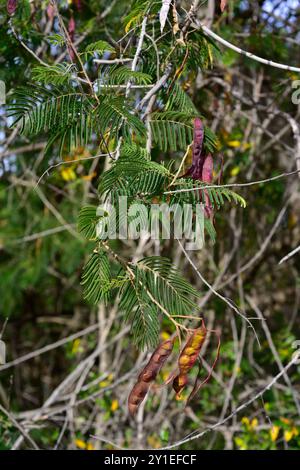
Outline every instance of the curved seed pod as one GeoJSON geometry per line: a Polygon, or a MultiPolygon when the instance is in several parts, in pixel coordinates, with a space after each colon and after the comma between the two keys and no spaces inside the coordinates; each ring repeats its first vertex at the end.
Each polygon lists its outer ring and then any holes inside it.
{"type": "MultiPolygon", "coordinates": [[[[211,330],[211,332],[215,334],[218,338],[218,343],[216,356],[214,361],[208,374],[205,379],[201,382],[199,380],[199,372],[198,374],[195,381],[193,389],[189,396],[187,400],[187,404],[191,401],[198,392],[200,388],[209,381],[212,375],[213,371],[214,370],[219,359],[221,344],[221,342],[220,333],[215,330],[211,330]]],[[[199,370],[200,373],[202,363],[200,361],[200,365],[199,370]]]]}
{"type": "MultiPolygon", "coordinates": [[[[68,32],[72,43],[73,43],[75,34],[76,26],[76,24],[73,16],[71,16],[71,17],[68,24],[68,32]]],[[[71,60],[74,61],[75,59],[75,54],[74,50],[72,46],[68,46],[68,52],[71,60]]]]}
{"type": "Polygon", "coordinates": [[[46,10],[47,14],[49,20],[53,20],[55,13],[54,7],[53,7],[51,3],[49,3],[46,10]]]}
{"type": "Polygon", "coordinates": [[[71,17],[68,24],[68,32],[70,36],[71,41],[73,42],[74,38],[75,31],[76,27],[76,24],[73,16],[71,16],[71,17]]]}
{"type": "Polygon", "coordinates": [[[201,120],[198,116],[194,121],[194,132],[193,151],[192,166],[188,170],[185,176],[190,176],[194,179],[201,179],[202,174],[202,170],[205,156],[202,154],[202,150],[204,135],[204,127],[201,120]]]}
{"type": "Polygon", "coordinates": [[[206,338],[207,332],[204,322],[201,327],[193,331],[180,354],[178,361],[179,370],[179,374],[174,378],[173,383],[173,388],[176,393],[176,397],[179,398],[182,391],[185,387],[188,382],[188,374],[195,364],[199,356],[202,347],[206,338]]]}
{"type": "Polygon", "coordinates": [[[149,361],[139,375],[137,382],[134,386],[129,395],[128,400],[128,408],[130,416],[134,416],[146,396],[149,389],[152,383],[156,378],[159,372],[167,359],[170,355],[173,349],[174,344],[174,340],[168,340],[160,344],[157,348],[152,355],[149,361]]]}
{"type": "Polygon", "coordinates": [[[17,8],[18,1],[16,0],[8,0],[7,3],[7,11],[10,16],[14,14],[17,8]]]}
{"type": "Polygon", "coordinates": [[[220,4],[220,8],[223,13],[227,5],[227,0],[221,0],[220,4]]]}
{"type": "MultiPolygon", "coordinates": [[[[211,154],[209,153],[205,158],[204,165],[203,163],[202,177],[202,181],[208,183],[212,183],[213,177],[213,159],[211,154]]],[[[205,216],[208,218],[212,219],[213,217],[213,210],[210,199],[206,190],[204,190],[205,202],[205,216]]]]}

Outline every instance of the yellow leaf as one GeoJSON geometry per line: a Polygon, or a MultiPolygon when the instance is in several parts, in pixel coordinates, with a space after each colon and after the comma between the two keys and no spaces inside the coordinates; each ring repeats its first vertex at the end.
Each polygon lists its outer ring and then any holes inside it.
{"type": "Polygon", "coordinates": [[[94,446],[90,443],[88,443],[86,447],[86,450],[90,451],[95,450],[94,446]]]}
{"type": "Polygon", "coordinates": [[[270,429],[270,435],[272,442],[275,442],[277,439],[280,431],[280,427],[275,425],[270,429]]]}
{"type": "Polygon", "coordinates": [[[75,444],[78,448],[84,450],[82,449],[86,449],[86,447],[87,447],[85,442],[84,441],[80,439],[76,439],[75,442],[75,444]]]}
{"type": "Polygon", "coordinates": [[[128,33],[130,29],[132,24],[138,20],[138,19],[141,15],[141,13],[140,13],[134,17],[131,18],[128,22],[125,27],[125,32],[128,33]]]}
{"type": "Polygon", "coordinates": [[[111,411],[114,412],[119,408],[119,403],[117,399],[114,399],[111,404],[111,411]]]}
{"type": "Polygon", "coordinates": [[[286,430],[284,433],[284,438],[286,442],[289,442],[294,437],[294,433],[293,429],[289,430],[286,430]]]}

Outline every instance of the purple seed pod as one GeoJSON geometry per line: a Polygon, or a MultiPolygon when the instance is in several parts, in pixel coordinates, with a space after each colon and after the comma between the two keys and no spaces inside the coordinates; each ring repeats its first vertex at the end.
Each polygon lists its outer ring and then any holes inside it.
{"type": "Polygon", "coordinates": [[[211,154],[210,153],[206,155],[203,166],[202,175],[202,181],[208,183],[212,183],[213,175],[213,159],[211,154]]]}
{"type": "MultiPolygon", "coordinates": [[[[210,153],[206,155],[205,160],[203,165],[202,176],[201,180],[206,183],[212,183],[213,177],[213,159],[211,154],[210,153]]],[[[212,206],[207,190],[204,190],[205,200],[205,216],[210,219],[213,220],[213,210],[212,206]]]]}
{"type": "Polygon", "coordinates": [[[72,16],[69,21],[68,26],[68,32],[70,36],[71,41],[73,42],[75,33],[76,25],[75,21],[73,16],[72,16]]]}
{"type": "Polygon", "coordinates": [[[194,133],[193,154],[192,165],[187,172],[185,176],[190,176],[194,179],[201,180],[202,172],[204,161],[205,156],[202,152],[203,141],[204,137],[204,128],[201,119],[197,117],[194,121],[194,133]]]}
{"type": "Polygon", "coordinates": [[[8,0],[7,3],[7,11],[10,16],[14,14],[16,10],[18,5],[18,1],[16,0],[8,0]]]}

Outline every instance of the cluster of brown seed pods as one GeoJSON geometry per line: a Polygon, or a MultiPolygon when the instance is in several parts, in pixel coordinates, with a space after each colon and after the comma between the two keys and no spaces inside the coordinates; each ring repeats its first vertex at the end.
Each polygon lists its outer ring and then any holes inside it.
{"type": "MultiPolygon", "coordinates": [[[[182,392],[188,384],[188,374],[198,361],[201,369],[201,362],[200,353],[207,336],[207,330],[202,319],[202,324],[200,328],[191,330],[187,340],[180,353],[178,358],[176,370],[172,373],[166,381],[165,385],[171,382],[174,390],[176,393],[176,398],[180,398],[182,392]]],[[[146,365],[139,375],[137,381],[129,395],[128,402],[128,406],[129,414],[133,417],[137,412],[139,407],[144,400],[151,386],[156,379],[158,374],[173,351],[174,344],[176,337],[160,344],[154,352],[146,365]]],[[[219,357],[220,343],[219,338],[216,358],[213,364],[210,372],[202,382],[199,382],[197,377],[192,391],[187,399],[187,403],[193,398],[198,391],[209,379],[219,357]]]]}

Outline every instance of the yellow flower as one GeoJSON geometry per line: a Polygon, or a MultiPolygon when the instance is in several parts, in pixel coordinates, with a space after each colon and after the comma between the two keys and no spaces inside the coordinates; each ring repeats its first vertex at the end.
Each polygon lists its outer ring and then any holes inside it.
{"type": "Polygon", "coordinates": [[[236,166],[233,168],[232,169],[230,173],[231,176],[237,176],[240,172],[240,168],[237,166],[236,166]]]}
{"type": "Polygon", "coordinates": [[[80,343],[81,345],[81,340],[77,338],[77,339],[74,340],[72,347],[72,353],[75,354],[79,351],[80,343]]]}
{"type": "Polygon", "coordinates": [[[90,443],[88,443],[86,447],[86,450],[90,451],[95,450],[94,446],[90,443]]]}
{"type": "Polygon", "coordinates": [[[270,430],[270,435],[272,442],[275,442],[277,439],[280,431],[280,427],[276,425],[274,425],[270,430]]]}
{"type": "Polygon", "coordinates": [[[243,417],[241,421],[242,423],[243,424],[248,427],[249,427],[250,423],[250,422],[248,418],[249,417],[243,417]]]}
{"type": "Polygon", "coordinates": [[[99,381],[99,386],[100,388],[104,388],[108,386],[110,383],[109,381],[105,380],[100,382],[99,381]]]}
{"type": "Polygon", "coordinates": [[[239,448],[241,450],[247,450],[247,445],[242,438],[238,437],[237,437],[234,439],[236,444],[239,448]]]}
{"type": "Polygon", "coordinates": [[[73,169],[73,168],[68,167],[70,168],[65,168],[62,170],[61,171],[61,175],[63,179],[63,180],[68,181],[72,181],[76,179],[76,175],[73,169]]]}
{"type": "Polygon", "coordinates": [[[251,423],[251,428],[254,429],[258,426],[258,422],[257,418],[254,418],[251,423]]]}
{"type": "Polygon", "coordinates": [[[114,412],[119,408],[119,403],[117,399],[114,399],[111,404],[111,411],[114,412]]]}
{"type": "Polygon", "coordinates": [[[76,439],[75,442],[75,444],[78,448],[83,450],[87,448],[85,447],[87,447],[85,442],[84,441],[80,439],[76,439]]]}
{"type": "Polygon", "coordinates": [[[162,332],[161,335],[162,340],[164,341],[169,339],[170,338],[170,334],[166,332],[162,332]]]}
{"type": "Polygon", "coordinates": [[[107,378],[107,380],[102,380],[104,381],[99,382],[99,386],[100,388],[104,388],[108,386],[111,382],[113,378],[113,374],[110,374],[107,378]]]}
{"type": "Polygon", "coordinates": [[[230,141],[226,144],[230,147],[235,148],[239,148],[241,146],[241,142],[238,140],[233,140],[231,141],[230,141]]]}
{"type": "Polygon", "coordinates": [[[289,430],[286,430],[284,433],[284,438],[286,442],[288,442],[292,440],[294,436],[294,434],[293,429],[289,430]]]}
{"type": "Polygon", "coordinates": [[[295,426],[290,429],[291,430],[286,430],[284,433],[284,438],[286,442],[288,442],[294,438],[294,437],[298,436],[299,432],[297,428],[295,426]]]}

